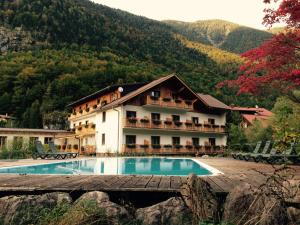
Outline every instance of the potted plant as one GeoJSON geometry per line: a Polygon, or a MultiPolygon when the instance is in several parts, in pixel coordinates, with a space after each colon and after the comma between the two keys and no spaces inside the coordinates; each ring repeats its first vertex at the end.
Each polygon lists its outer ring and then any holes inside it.
{"type": "Polygon", "coordinates": [[[70,144],[68,144],[67,148],[69,151],[72,147],[72,145],[70,144]]]}
{"type": "Polygon", "coordinates": [[[96,124],[93,123],[91,126],[94,130],[96,128],[96,124]]]}
{"type": "Polygon", "coordinates": [[[76,150],[78,150],[78,144],[75,144],[74,146],[73,144],[73,148],[76,150]]]}
{"type": "Polygon", "coordinates": [[[193,125],[192,124],[192,121],[188,120],[186,120],[185,124],[189,126],[193,125]]]}
{"type": "Polygon", "coordinates": [[[90,126],[87,124],[86,123],[84,127],[87,128],[90,126]]]}
{"type": "Polygon", "coordinates": [[[163,122],[168,125],[172,124],[172,120],[168,119],[163,122]]]}
{"type": "Polygon", "coordinates": [[[57,149],[60,150],[61,150],[61,145],[57,145],[57,149]]]}
{"type": "Polygon", "coordinates": [[[80,108],[79,113],[81,113],[82,115],[83,111],[82,108],[81,110],[80,108]]]}
{"type": "Polygon", "coordinates": [[[62,150],[66,150],[66,145],[62,145],[62,150]]]}
{"type": "Polygon", "coordinates": [[[93,104],[93,109],[96,109],[97,107],[96,103],[94,106],[93,104]]]}
{"type": "Polygon", "coordinates": [[[74,131],[77,129],[73,128],[71,130],[72,132],[76,132],[74,131]]]}
{"type": "Polygon", "coordinates": [[[197,123],[193,124],[197,127],[199,127],[203,125],[200,123],[197,123]]]}
{"type": "Polygon", "coordinates": [[[72,114],[75,116],[76,116],[76,112],[75,110],[72,114]]]}
{"type": "Polygon", "coordinates": [[[80,126],[76,129],[81,130],[82,130],[82,126],[80,126]]]}
{"type": "Polygon", "coordinates": [[[90,108],[86,108],[86,110],[84,111],[89,112],[90,110],[90,108]]]}
{"type": "Polygon", "coordinates": [[[152,144],[152,148],[155,149],[160,149],[161,147],[161,145],[159,144],[152,144]]]}

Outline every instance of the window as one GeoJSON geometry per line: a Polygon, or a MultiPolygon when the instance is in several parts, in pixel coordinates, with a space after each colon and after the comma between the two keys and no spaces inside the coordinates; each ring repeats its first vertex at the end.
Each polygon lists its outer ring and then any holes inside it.
{"type": "Polygon", "coordinates": [[[136,111],[126,111],[126,118],[136,118],[136,111]]]}
{"type": "Polygon", "coordinates": [[[159,90],[155,90],[151,92],[151,96],[157,98],[161,97],[160,96],[160,91],[159,90]]]}
{"type": "Polygon", "coordinates": [[[208,119],[208,123],[212,125],[216,124],[215,123],[215,119],[209,118],[208,119]]]}
{"type": "Polygon", "coordinates": [[[193,124],[199,124],[199,118],[197,117],[192,117],[192,120],[193,124]]]}
{"type": "Polygon", "coordinates": [[[105,145],[105,133],[102,133],[102,145],[105,145]]]}
{"type": "Polygon", "coordinates": [[[172,115],[172,118],[174,122],[179,122],[180,120],[180,116],[178,115],[172,115]]]}
{"type": "Polygon", "coordinates": [[[215,146],[216,144],[216,139],[214,138],[209,138],[209,145],[211,146],[215,146]]]}
{"type": "Polygon", "coordinates": [[[30,137],[29,140],[30,144],[34,144],[35,142],[36,141],[40,138],[36,137],[30,137]]]}
{"type": "Polygon", "coordinates": [[[199,144],[199,138],[192,138],[192,143],[194,146],[198,146],[199,144]]]}
{"type": "Polygon", "coordinates": [[[158,113],[151,113],[151,119],[152,121],[156,121],[160,120],[160,114],[158,113]]]}
{"type": "Polygon", "coordinates": [[[172,144],[175,145],[180,145],[180,137],[172,137],[172,144]]]}
{"type": "Polygon", "coordinates": [[[160,145],[160,136],[151,136],[151,144],[154,145],[160,145]]]}
{"type": "Polygon", "coordinates": [[[126,135],[126,144],[136,144],[136,136],[134,135],[126,135]]]}
{"type": "Polygon", "coordinates": [[[102,122],[105,122],[106,120],[106,112],[104,112],[106,111],[102,112],[102,122]]]}
{"type": "Polygon", "coordinates": [[[23,142],[23,137],[19,136],[14,136],[13,139],[14,142],[23,142]]]}
{"type": "Polygon", "coordinates": [[[53,141],[53,138],[51,137],[45,137],[44,140],[44,144],[48,144],[49,142],[53,141]]]}
{"type": "Polygon", "coordinates": [[[7,136],[0,136],[0,147],[2,147],[6,145],[7,141],[7,136]]]}

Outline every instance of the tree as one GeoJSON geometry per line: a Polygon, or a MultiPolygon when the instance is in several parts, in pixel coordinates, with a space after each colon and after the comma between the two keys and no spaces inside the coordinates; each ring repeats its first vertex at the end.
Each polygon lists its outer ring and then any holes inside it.
{"type": "MultiPolygon", "coordinates": [[[[269,9],[265,9],[266,14],[263,21],[266,26],[270,27],[274,24],[280,22],[285,22],[287,25],[285,32],[280,33],[261,45],[260,47],[253,49],[241,55],[247,60],[240,68],[242,75],[235,80],[229,80],[222,82],[217,85],[219,87],[226,85],[239,88],[238,94],[247,93],[258,94],[264,90],[263,86],[271,86],[281,90],[284,92],[288,90],[294,89],[300,86],[300,2],[297,0],[282,0],[277,10],[269,9]]],[[[265,3],[277,2],[280,0],[264,0],[265,3]]]]}

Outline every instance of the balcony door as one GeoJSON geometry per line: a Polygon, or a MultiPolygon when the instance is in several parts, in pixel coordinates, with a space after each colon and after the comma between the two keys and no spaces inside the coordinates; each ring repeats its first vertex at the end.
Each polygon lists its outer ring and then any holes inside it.
{"type": "Polygon", "coordinates": [[[151,113],[151,120],[154,121],[159,121],[160,119],[160,114],[158,113],[151,113]]]}
{"type": "Polygon", "coordinates": [[[126,118],[136,118],[136,111],[126,111],[126,118]]]}
{"type": "Polygon", "coordinates": [[[135,145],[136,143],[136,136],[134,135],[126,135],[126,144],[129,145],[135,145]]]}
{"type": "Polygon", "coordinates": [[[178,115],[172,115],[172,118],[173,122],[180,122],[180,116],[178,115]]]}
{"type": "Polygon", "coordinates": [[[209,138],[209,145],[212,146],[216,146],[216,139],[214,138],[209,138]]]}

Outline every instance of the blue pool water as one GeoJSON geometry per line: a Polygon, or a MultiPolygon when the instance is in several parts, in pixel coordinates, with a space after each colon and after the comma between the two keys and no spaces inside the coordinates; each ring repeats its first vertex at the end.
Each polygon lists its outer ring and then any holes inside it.
{"type": "Polygon", "coordinates": [[[182,175],[188,175],[192,173],[198,175],[211,175],[214,173],[205,164],[201,165],[197,162],[191,159],[183,158],[159,158],[121,157],[116,158],[104,158],[84,159],[73,161],[68,161],[35,165],[0,168],[0,173],[27,174],[62,174],[66,175],[70,174],[95,175],[182,175]]]}

